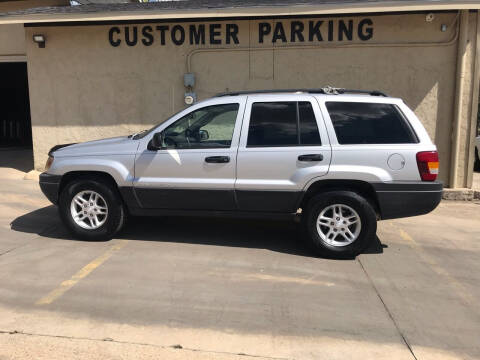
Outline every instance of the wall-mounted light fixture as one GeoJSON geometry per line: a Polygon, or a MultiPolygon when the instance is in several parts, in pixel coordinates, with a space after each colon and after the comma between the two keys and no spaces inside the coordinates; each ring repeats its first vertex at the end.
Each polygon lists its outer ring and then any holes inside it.
{"type": "Polygon", "coordinates": [[[40,34],[36,34],[34,35],[33,36],[33,41],[38,44],[38,47],[41,48],[45,48],[45,42],[46,40],[44,35],[40,34]]]}

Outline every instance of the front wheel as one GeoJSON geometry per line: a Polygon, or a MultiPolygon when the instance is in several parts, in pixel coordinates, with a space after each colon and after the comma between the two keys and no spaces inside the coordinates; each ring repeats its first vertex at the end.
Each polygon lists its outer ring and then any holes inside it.
{"type": "Polygon", "coordinates": [[[369,202],[364,198],[358,194],[350,191],[329,191],[315,196],[309,201],[307,211],[305,223],[308,243],[318,255],[327,257],[340,258],[351,258],[361,253],[375,237],[377,225],[375,211],[369,202]]]}
{"type": "Polygon", "coordinates": [[[125,212],[123,204],[118,192],[113,189],[110,185],[100,179],[81,179],[68,183],[62,191],[59,200],[59,209],[60,215],[64,223],[71,232],[78,238],[85,240],[95,241],[100,240],[110,240],[122,227],[125,220],[125,212]]]}

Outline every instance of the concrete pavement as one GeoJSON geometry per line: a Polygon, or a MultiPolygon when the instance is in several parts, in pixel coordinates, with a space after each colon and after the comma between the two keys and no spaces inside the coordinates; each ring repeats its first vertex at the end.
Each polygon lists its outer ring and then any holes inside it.
{"type": "Polygon", "coordinates": [[[91,243],[73,240],[60,223],[56,210],[41,194],[35,181],[23,180],[24,172],[0,167],[0,359],[131,359],[136,358],[189,359],[243,359],[252,357],[284,359],[480,359],[480,270],[480,203],[443,202],[434,213],[420,217],[379,223],[378,242],[356,260],[338,261],[312,257],[300,242],[294,224],[262,221],[188,218],[133,219],[118,239],[106,242],[91,243]]]}

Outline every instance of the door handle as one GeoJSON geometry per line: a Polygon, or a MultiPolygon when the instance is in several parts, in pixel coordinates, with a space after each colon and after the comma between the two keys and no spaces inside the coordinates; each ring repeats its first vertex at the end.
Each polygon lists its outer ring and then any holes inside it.
{"type": "Polygon", "coordinates": [[[321,154],[306,154],[298,156],[298,160],[301,161],[309,161],[313,162],[318,161],[322,161],[323,159],[323,155],[321,154]]]}
{"type": "Polygon", "coordinates": [[[205,158],[205,162],[210,163],[227,163],[230,161],[230,157],[228,156],[211,156],[205,158]]]}

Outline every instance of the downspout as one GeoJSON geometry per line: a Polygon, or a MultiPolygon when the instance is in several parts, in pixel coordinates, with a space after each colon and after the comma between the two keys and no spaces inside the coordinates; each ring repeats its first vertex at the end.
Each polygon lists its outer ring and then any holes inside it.
{"type": "Polygon", "coordinates": [[[480,12],[477,12],[476,21],[476,32],[475,55],[474,70],[472,80],[472,97],[470,115],[470,119],[469,134],[467,155],[466,180],[467,178],[466,187],[468,188],[472,188],[473,182],[473,171],[475,155],[475,138],[477,134],[477,121],[479,98],[479,94],[480,80],[479,76],[480,72],[480,12]]]}
{"type": "Polygon", "coordinates": [[[460,23],[459,38],[457,54],[457,60],[456,83],[454,113],[451,150],[451,160],[450,167],[449,188],[456,188],[457,186],[459,153],[461,120],[464,112],[463,102],[464,98],[464,85],[467,53],[466,55],[468,36],[468,22],[469,14],[468,10],[462,10],[460,13],[460,23]]]}

